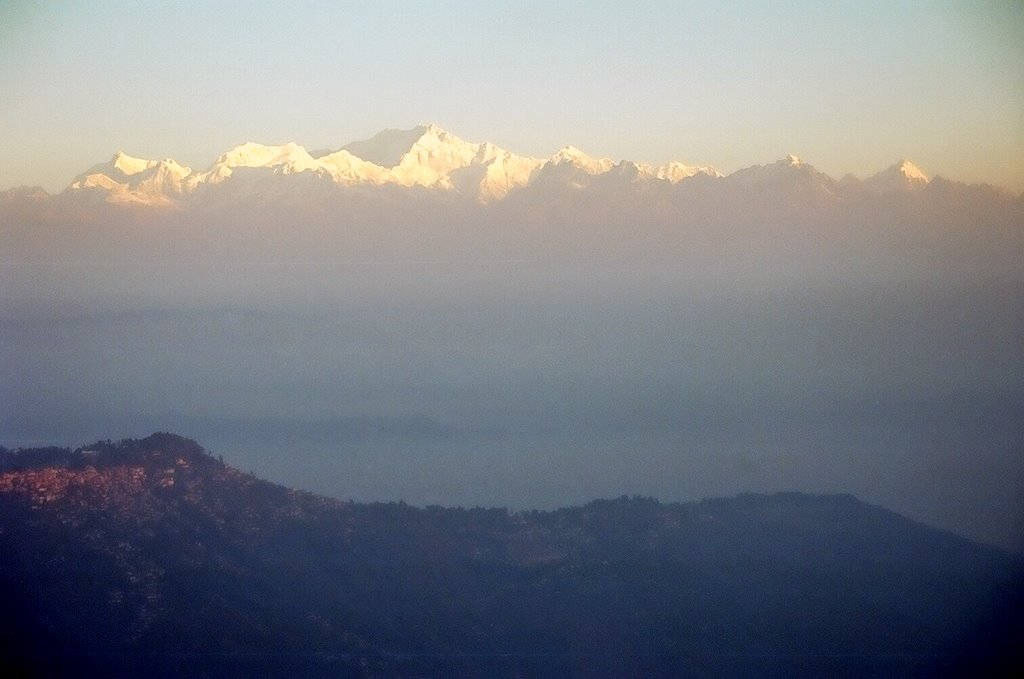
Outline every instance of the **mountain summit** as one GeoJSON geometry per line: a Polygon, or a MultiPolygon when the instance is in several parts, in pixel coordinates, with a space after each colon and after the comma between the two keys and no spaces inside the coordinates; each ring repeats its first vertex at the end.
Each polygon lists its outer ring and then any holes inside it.
{"type": "Polygon", "coordinates": [[[895,192],[910,191],[924,186],[930,182],[929,178],[918,167],[908,160],[903,159],[886,169],[865,180],[864,184],[867,189],[883,192],[895,192]]]}
{"type": "MultiPolygon", "coordinates": [[[[95,166],[72,182],[69,191],[87,189],[104,192],[108,202],[127,202],[174,206],[182,198],[206,187],[233,180],[253,181],[279,175],[306,173],[314,177],[345,187],[392,185],[403,187],[421,187],[466,197],[483,204],[504,198],[509,192],[529,185],[542,167],[565,164],[592,176],[608,173],[615,164],[611,159],[595,159],[569,145],[545,160],[519,155],[488,142],[468,142],[432,123],[405,130],[387,129],[368,139],[349,143],[336,150],[310,152],[296,143],[270,146],[248,141],[219,156],[210,167],[197,172],[171,161],[152,161],[119,154],[112,161],[95,166]],[[157,181],[141,175],[163,162],[165,172],[157,181]]],[[[711,168],[673,162],[659,167],[639,166],[646,180],[676,183],[695,174],[721,175],[711,168]]]]}
{"type": "MultiPolygon", "coordinates": [[[[109,161],[92,167],[73,181],[67,192],[88,191],[108,202],[177,206],[215,185],[252,182],[258,183],[237,195],[258,195],[271,201],[278,192],[295,191],[296,182],[274,183],[275,176],[302,175],[325,184],[356,189],[388,185],[410,188],[416,187],[485,204],[503,199],[514,191],[537,183],[549,190],[575,190],[592,185],[594,177],[605,177],[600,183],[602,192],[640,183],[656,186],[672,186],[699,175],[716,179],[724,176],[712,167],[674,161],[658,166],[594,157],[569,144],[545,159],[518,155],[489,142],[468,142],[432,123],[405,130],[387,129],[368,139],[351,142],[335,150],[310,151],[295,143],[267,145],[249,141],[223,153],[205,170],[193,170],[171,159],[149,160],[118,153],[109,161]]],[[[728,177],[734,184],[770,187],[796,182],[823,198],[835,194],[835,181],[792,154],[774,164],[741,169],[728,177]]],[[[928,177],[910,161],[904,160],[866,180],[846,182],[873,192],[904,192],[928,183],[928,177]]]]}
{"type": "Polygon", "coordinates": [[[348,144],[343,149],[364,160],[389,169],[419,166],[426,167],[440,174],[446,174],[455,169],[473,163],[482,145],[467,142],[433,124],[426,124],[407,130],[386,130],[365,141],[359,141],[348,144]]]}
{"type": "Polygon", "coordinates": [[[190,189],[188,182],[193,173],[190,168],[183,166],[172,159],[150,160],[133,157],[118,151],[109,162],[97,164],[77,177],[70,186],[70,190],[95,190],[105,194],[107,202],[117,203],[135,203],[161,205],[172,204],[175,197],[190,189]]]}

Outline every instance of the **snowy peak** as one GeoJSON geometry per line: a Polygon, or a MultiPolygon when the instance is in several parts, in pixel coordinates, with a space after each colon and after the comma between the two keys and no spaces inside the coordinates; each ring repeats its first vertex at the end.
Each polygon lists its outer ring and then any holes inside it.
{"type": "Polygon", "coordinates": [[[422,125],[408,130],[388,129],[381,132],[369,139],[350,143],[341,149],[363,160],[385,168],[391,168],[399,165],[402,159],[433,125],[422,125]]]}
{"type": "Polygon", "coordinates": [[[728,179],[739,182],[768,182],[781,181],[794,177],[818,175],[825,177],[822,173],[818,172],[813,166],[803,161],[797,156],[791,154],[769,165],[757,165],[739,170],[730,175],[728,179]]]}
{"type": "Polygon", "coordinates": [[[528,185],[531,181],[535,172],[544,162],[538,159],[519,156],[489,144],[482,144],[473,163],[453,171],[448,177],[452,187],[464,195],[472,197],[479,203],[486,203],[501,199],[514,189],[528,185]]]}
{"type": "Polygon", "coordinates": [[[98,164],[87,170],[76,178],[75,182],[83,185],[101,183],[108,183],[98,178],[101,176],[113,183],[124,183],[132,176],[143,172],[156,165],[158,161],[138,158],[130,156],[119,150],[108,162],[98,164]]]}
{"type": "Polygon", "coordinates": [[[570,164],[583,171],[589,174],[602,174],[609,171],[614,166],[614,162],[610,159],[606,158],[596,159],[589,156],[576,147],[571,145],[563,147],[549,158],[548,162],[554,165],[565,164],[570,164]]]}
{"type": "Polygon", "coordinates": [[[363,162],[379,168],[380,180],[406,186],[421,186],[447,190],[454,190],[483,202],[503,198],[511,189],[528,184],[531,174],[541,161],[516,155],[489,142],[479,143],[468,142],[434,124],[426,124],[407,130],[387,130],[368,140],[350,143],[342,149],[363,162]]]}
{"type": "Polygon", "coordinates": [[[364,161],[387,170],[387,177],[391,182],[407,186],[415,185],[450,189],[452,185],[448,175],[464,167],[491,160],[503,151],[493,145],[468,143],[434,124],[426,124],[407,130],[388,129],[368,140],[352,142],[341,149],[364,161]]]}
{"type": "Polygon", "coordinates": [[[472,164],[480,148],[479,144],[469,143],[449,133],[434,125],[430,125],[422,128],[423,132],[408,151],[402,155],[397,166],[392,169],[399,179],[404,179],[413,184],[430,185],[456,169],[472,164]]]}
{"type": "Polygon", "coordinates": [[[692,166],[679,162],[671,162],[664,165],[656,167],[651,169],[652,175],[658,179],[667,181],[673,184],[697,175],[706,175],[712,177],[722,177],[722,174],[710,166],[692,166]]]}
{"type": "Polygon", "coordinates": [[[110,162],[111,167],[119,171],[126,176],[134,175],[144,171],[155,165],[157,161],[141,159],[130,156],[119,150],[114,156],[110,162]]]}
{"type": "Polygon", "coordinates": [[[554,163],[569,162],[573,162],[580,159],[590,160],[592,159],[576,147],[571,145],[564,146],[549,158],[550,162],[554,163]]]}
{"type": "Polygon", "coordinates": [[[293,143],[277,146],[269,146],[251,142],[247,142],[221,155],[215,162],[213,168],[224,167],[228,168],[245,167],[271,167],[288,166],[296,170],[307,169],[313,169],[317,166],[317,162],[303,147],[293,143]]]}
{"type": "Polygon", "coordinates": [[[157,205],[173,205],[172,196],[180,194],[187,190],[186,179],[192,174],[192,170],[171,159],[159,160],[150,160],[133,157],[119,151],[106,163],[98,164],[77,177],[71,184],[70,189],[93,189],[105,192],[107,202],[122,203],[135,203],[157,205]]]}
{"type": "Polygon", "coordinates": [[[918,167],[908,160],[904,159],[899,162],[896,166],[898,171],[904,176],[913,181],[919,181],[927,183],[929,179],[918,167]]]}
{"type": "Polygon", "coordinates": [[[631,182],[638,182],[649,178],[653,176],[650,168],[636,163],[632,161],[622,160],[608,171],[609,174],[631,182]]]}
{"type": "Polygon", "coordinates": [[[771,164],[754,166],[739,170],[726,177],[724,181],[729,185],[748,191],[759,193],[774,201],[792,206],[803,205],[826,205],[838,200],[839,182],[794,155],[790,155],[771,164]]]}
{"type": "Polygon", "coordinates": [[[931,180],[918,167],[908,160],[904,159],[867,179],[863,183],[866,189],[881,192],[900,192],[913,190],[925,186],[931,180]]]}
{"type": "Polygon", "coordinates": [[[306,171],[317,171],[321,166],[321,162],[313,158],[304,147],[294,143],[272,146],[256,143],[251,141],[242,144],[221,155],[208,170],[189,179],[193,188],[203,184],[217,184],[232,176],[238,168],[263,168],[268,172],[275,172],[281,174],[289,174],[306,171]]]}
{"type": "Polygon", "coordinates": [[[353,185],[363,183],[377,185],[390,181],[390,174],[387,169],[357,157],[343,149],[322,156],[316,159],[323,170],[337,183],[344,185],[353,185]]]}
{"type": "MultiPolygon", "coordinates": [[[[625,160],[617,163],[608,158],[593,158],[575,146],[565,146],[546,159],[520,156],[489,142],[468,142],[432,123],[405,130],[387,129],[367,140],[352,142],[338,150],[317,152],[315,156],[295,142],[270,146],[249,140],[220,155],[207,169],[197,172],[170,159],[150,160],[119,152],[75,178],[68,191],[86,190],[92,198],[108,201],[173,206],[224,182],[244,189],[234,194],[274,198],[275,190],[285,199],[300,187],[316,186],[318,191],[329,191],[336,187],[422,187],[436,193],[483,203],[501,200],[514,191],[528,187],[552,195],[591,188],[607,191],[615,187],[677,184],[695,176],[724,177],[712,167],[672,162],[657,166],[625,160]],[[279,181],[281,175],[302,175],[297,180],[279,181]]],[[[769,195],[783,195],[794,204],[809,196],[833,201],[866,192],[884,193],[912,191],[928,184],[930,178],[909,160],[902,160],[862,182],[852,175],[838,181],[791,154],[780,160],[739,170],[722,179],[722,187],[739,187],[769,195]]]]}
{"type": "Polygon", "coordinates": [[[395,168],[403,164],[410,164],[410,156],[422,158],[433,156],[433,160],[446,154],[460,156],[476,154],[479,145],[467,143],[432,123],[418,126],[408,130],[388,129],[367,140],[352,142],[342,149],[363,160],[385,168],[395,168]]]}

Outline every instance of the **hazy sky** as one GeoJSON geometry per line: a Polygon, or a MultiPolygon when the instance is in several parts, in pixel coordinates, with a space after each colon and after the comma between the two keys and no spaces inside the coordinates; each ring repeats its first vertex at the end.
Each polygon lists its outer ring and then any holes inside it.
{"type": "Polygon", "coordinates": [[[470,141],[488,140],[520,153],[543,156],[570,142],[592,154],[654,162],[676,159],[731,171],[796,153],[827,173],[866,176],[906,156],[930,173],[1024,190],[1024,5],[1015,1],[822,3],[552,2],[150,2],[141,0],[44,3],[5,0],[0,12],[0,189],[27,183],[60,190],[79,172],[121,150],[144,157],[169,157],[204,168],[222,151],[247,140],[335,148],[388,127],[406,128],[430,120],[470,141]]]}

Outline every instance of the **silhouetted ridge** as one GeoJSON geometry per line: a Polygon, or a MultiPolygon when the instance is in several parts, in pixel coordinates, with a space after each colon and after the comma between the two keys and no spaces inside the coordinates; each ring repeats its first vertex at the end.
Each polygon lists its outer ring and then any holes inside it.
{"type": "Polygon", "coordinates": [[[193,441],[166,433],[139,440],[101,441],[82,448],[0,451],[0,602],[9,613],[0,621],[0,658],[8,673],[140,676],[401,676],[643,676],[800,675],[927,676],[1021,660],[1011,642],[1020,632],[1022,560],[920,524],[847,495],[752,494],[681,504],[627,496],[549,512],[346,503],[284,488],[222,464],[193,441]]]}
{"type": "Polygon", "coordinates": [[[175,462],[180,459],[202,466],[221,464],[196,442],[174,434],[159,432],[142,439],[103,440],[75,449],[55,447],[10,450],[0,447],[0,471],[26,470],[53,467],[79,468],[89,466],[101,469],[121,465],[135,464],[149,466],[175,462]]]}

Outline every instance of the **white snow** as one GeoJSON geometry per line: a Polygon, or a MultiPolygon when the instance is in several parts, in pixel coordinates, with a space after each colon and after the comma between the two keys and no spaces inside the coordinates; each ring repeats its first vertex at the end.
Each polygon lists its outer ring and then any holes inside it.
{"type": "Polygon", "coordinates": [[[208,170],[195,176],[190,180],[193,188],[203,184],[214,184],[222,182],[232,175],[236,168],[269,168],[281,174],[289,174],[306,171],[316,171],[322,167],[322,163],[310,155],[303,147],[293,143],[276,146],[269,146],[252,142],[246,142],[221,155],[208,170]]]}
{"type": "Polygon", "coordinates": [[[110,162],[112,166],[127,176],[134,175],[152,167],[157,161],[135,158],[119,151],[110,162]]]}
{"type": "MultiPolygon", "coordinates": [[[[240,181],[240,171],[248,179],[307,173],[314,185],[369,186],[389,184],[427,187],[433,190],[454,192],[483,204],[503,199],[513,190],[533,184],[541,176],[554,187],[584,186],[583,175],[608,175],[610,181],[679,183],[697,175],[723,177],[714,167],[671,162],[657,166],[591,157],[575,146],[565,146],[546,159],[520,156],[488,142],[476,143],[465,141],[432,123],[405,130],[388,129],[367,140],[352,142],[336,151],[313,155],[295,142],[270,146],[248,141],[220,155],[209,168],[197,172],[170,159],[148,160],[117,152],[110,161],[96,165],[80,175],[69,185],[69,190],[105,191],[107,201],[173,205],[184,195],[231,180],[240,181]]],[[[905,191],[927,184],[929,178],[909,160],[903,160],[862,182],[867,189],[877,191],[905,191]]],[[[747,168],[730,175],[730,181],[762,183],[791,176],[794,168],[799,168],[799,174],[835,183],[792,154],[774,164],[747,168]]],[[[296,191],[296,183],[280,184],[282,191],[296,191]]],[[[261,181],[257,190],[269,190],[272,185],[261,181]]]]}
{"type": "Polygon", "coordinates": [[[119,151],[110,161],[94,166],[78,177],[71,184],[70,189],[99,189],[107,192],[106,201],[118,203],[136,203],[158,205],[170,205],[174,203],[173,197],[186,191],[185,181],[193,171],[171,159],[159,160],[150,160],[133,157],[119,151]]]}
{"type": "Polygon", "coordinates": [[[653,174],[656,178],[668,181],[673,184],[699,174],[707,175],[713,177],[722,177],[721,173],[709,166],[692,166],[679,162],[674,161],[652,169],[653,174]]]}
{"type": "Polygon", "coordinates": [[[863,181],[864,188],[878,192],[899,192],[910,191],[926,185],[931,180],[918,167],[908,160],[904,159],[863,181]]]}
{"type": "Polygon", "coordinates": [[[928,183],[929,179],[918,167],[908,160],[903,159],[897,164],[899,172],[905,176],[908,180],[928,183]]]}
{"type": "Polygon", "coordinates": [[[615,165],[611,159],[605,158],[596,159],[589,156],[579,149],[570,145],[564,147],[551,156],[547,161],[552,164],[563,164],[568,163],[580,169],[589,174],[595,175],[607,172],[615,165]]]}

